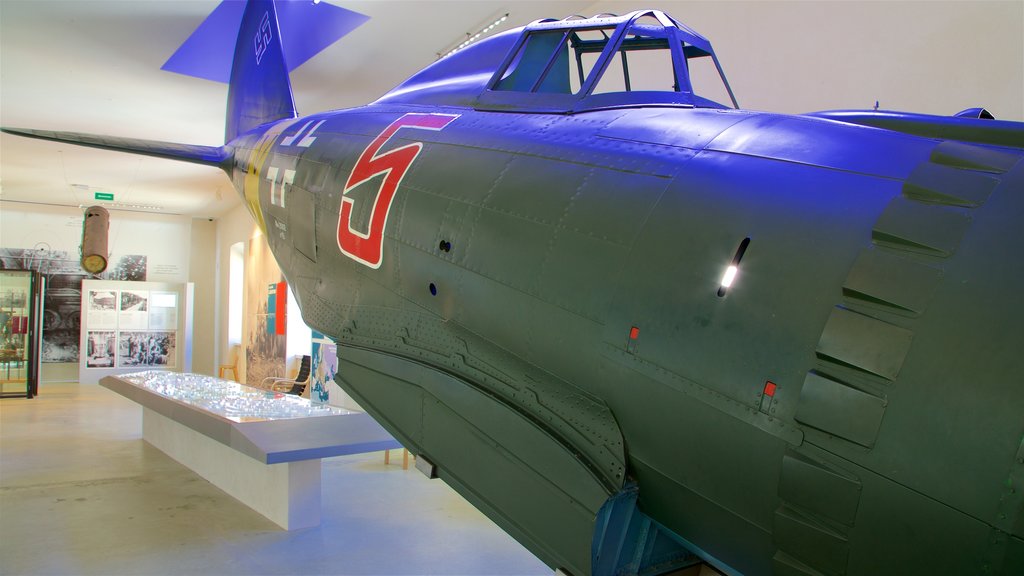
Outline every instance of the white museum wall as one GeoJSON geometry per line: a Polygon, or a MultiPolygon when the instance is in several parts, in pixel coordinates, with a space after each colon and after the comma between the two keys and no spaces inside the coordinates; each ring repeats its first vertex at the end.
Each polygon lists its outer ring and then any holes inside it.
{"type": "Polygon", "coordinates": [[[216,376],[215,348],[218,341],[216,303],[219,262],[216,247],[217,222],[209,219],[193,219],[191,229],[191,247],[189,273],[189,280],[194,284],[193,331],[193,339],[192,372],[216,376]]]}
{"type": "MultiPolygon", "coordinates": [[[[220,335],[227,334],[226,322],[229,250],[233,241],[247,241],[256,229],[246,209],[239,203],[235,209],[219,220],[199,219],[150,213],[111,211],[108,250],[113,254],[142,254],[147,256],[147,281],[176,283],[193,282],[195,286],[193,372],[216,375],[218,362],[223,358],[227,361],[227,348],[220,335]],[[237,239],[227,243],[222,251],[219,243],[224,236],[237,239]],[[219,312],[223,301],[224,312],[219,312]]],[[[29,248],[44,245],[53,250],[65,250],[72,254],[78,254],[81,238],[82,210],[74,207],[20,204],[5,202],[0,204],[0,247],[29,248]]],[[[78,363],[43,363],[41,382],[74,381],[78,378],[78,363]]]]}
{"type": "Polygon", "coordinates": [[[312,331],[304,322],[291,285],[289,283],[289,289],[287,305],[287,316],[286,369],[289,376],[298,370],[303,356],[312,355],[312,331]]]}
{"type": "MultiPolygon", "coordinates": [[[[242,342],[229,342],[228,312],[229,305],[231,247],[237,243],[243,243],[243,250],[247,250],[249,240],[260,233],[243,203],[239,202],[236,207],[216,221],[216,258],[217,262],[215,295],[216,323],[215,330],[217,334],[216,343],[213,347],[215,355],[214,361],[215,365],[226,364],[231,361],[231,347],[242,342]]],[[[241,382],[245,381],[244,362],[239,360],[236,379],[241,382]]],[[[243,253],[243,262],[248,260],[247,255],[243,253]]]]}
{"type": "MultiPolygon", "coordinates": [[[[230,332],[229,327],[230,273],[231,247],[238,242],[243,244],[245,252],[241,261],[250,266],[249,241],[254,240],[265,244],[265,240],[252,219],[244,204],[240,203],[234,209],[216,221],[215,237],[217,266],[216,270],[216,329],[217,333],[216,346],[210,346],[216,349],[216,365],[229,363],[231,359],[231,347],[242,343],[230,341],[227,336],[230,332]]],[[[289,293],[288,308],[286,357],[286,370],[289,374],[297,369],[302,355],[309,355],[311,351],[311,331],[304,323],[294,297],[289,293]]],[[[239,362],[239,381],[245,382],[244,367],[245,362],[239,362]]],[[[200,289],[197,281],[197,295],[200,289]]]]}
{"type": "MultiPolygon", "coordinates": [[[[108,236],[108,252],[113,255],[141,254],[147,256],[147,280],[155,282],[184,283],[189,280],[190,261],[191,217],[112,210],[110,216],[110,226],[108,236]]],[[[82,230],[83,208],[7,202],[0,202],[0,248],[40,248],[57,251],[66,251],[73,256],[79,254],[82,230]]],[[[69,382],[78,380],[78,362],[42,363],[39,382],[69,382]]]]}
{"type": "MultiPolygon", "coordinates": [[[[147,281],[186,283],[189,270],[191,217],[111,210],[108,238],[108,251],[114,255],[139,254],[147,256],[147,281]]],[[[65,250],[73,254],[79,254],[84,208],[3,202],[0,205],[0,246],[10,248],[31,248],[45,246],[52,250],[65,250]]]]}
{"type": "Polygon", "coordinates": [[[594,3],[582,13],[588,17],[601,12],[621,14],[644,8],[661,9],[710,40],[742,108],[788,113],[841,109],[871,109],[878,100],[881,109],[950,115],[967,108],[985,107],[999,119],[1024,121],[1024,2],[854,1],[833,2],[725,1],[603,1],[594,3]]]}

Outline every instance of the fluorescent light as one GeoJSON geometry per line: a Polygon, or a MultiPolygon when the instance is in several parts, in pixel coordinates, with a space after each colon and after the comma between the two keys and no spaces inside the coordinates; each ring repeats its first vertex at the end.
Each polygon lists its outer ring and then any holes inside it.
{"type": "Polygon", "coordinates": [[[452,43],[453,48],[444,53],[438,53],[438,58],[447,57],[467,47],[489,33],[508,19],[510,13],[504,13],[495,19],[482,26],[475,32],[466,32],[464,39],[461,38],[452,43]]]}
{"type": "Polygon", "coordinates": [[[163,207],[155,205],[138,204],[119,202],[101,202],[100,205],[108,207],[112,209],[135,210],[140,210],[163,211],[163,207]]]}
{"type": "Polygon", "coordinates": [[[737,274],[738,270],[737,266],[731,264],[726,270],[721,281],[721,287],[726,288],[730,288],[737,274]]]}

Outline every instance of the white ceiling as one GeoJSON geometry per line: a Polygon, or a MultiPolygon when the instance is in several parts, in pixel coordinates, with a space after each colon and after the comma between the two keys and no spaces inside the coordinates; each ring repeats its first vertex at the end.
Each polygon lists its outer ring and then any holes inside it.
{"type": "MultiPolygon", "coordinates": [[[[222,145],[227,85],[160,70],[161,66],[217,5],[219,0],[18,1],[0,0],[0,126],[97,133],[195,144],[222,145]]],[[[562,17],[585,8],[593,1],[515,2],[483,0],[434,2],[333,0],[335,4],[371,17],[369,21],[292,72],[294,94],[300,114],[364,104],[378,97],[435,59],[437,53],[496,14],[512,11],[503,29],[548,16],[562,17]]],[[[3,135],[0,141],[0,185],[4,202],[34,202],[75,206],[96,204],[95,191],[114,193],[116,203],[162,207],[159,212],[216,218],[239,203],[229,181],[216,169],[177,162],[3,135]]]]}
{"type": "MultiPolygon", "coordinates": [[[[540,18],[659,7],[708,37],[714,44],[742,106],[786,112],[871,106],[877,98],[883,107],[946,115],[971,106],[988,106],[1002,119],[1024,120],[1024,2],[824,2],[530,1],[516,0],[370,1],[328,0],[371,17],[369,21],[292,72],[293,89],[300,114],[353,106],[372,101],[436,58],[436,54],[499,13],[510,12],[507,28],[540,18]]],[[[0,0],[0,126],[87,132],[206,145],[221,145],[227,85],[159,70],[164,62],[216,6],[219,0],[0,0]]],[[[0,145],[0,211],[7,202],[33,202],[74,206],[95,204],[95,191],[113,193],[119,203],[158,206],[165,213],[217,218],[239,203],[227,179],[217,169],[2,135],[0,145]]]]}

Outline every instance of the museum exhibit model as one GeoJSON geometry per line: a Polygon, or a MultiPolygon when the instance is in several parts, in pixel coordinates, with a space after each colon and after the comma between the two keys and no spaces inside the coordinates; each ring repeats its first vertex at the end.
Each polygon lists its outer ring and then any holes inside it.
{"type": "Polygon", "coordinates": [[[181,374],[159,369],[125,374],[111,374],[102,378],[99,384],[142,406],[143,439],[285,530],[317,527],[321,523],[322,462],[324,458],[399,448],[398,444],[366,413],[311,402],[299,396],[198,374],[181,374]]]}
{"type": "Polygon", "coordinates": [[[1021,217],[1024,213],[1024,124],[991,119],[981,108],[946,117],[883,111],[848,111],[795,116],[740,110],[708,40],[659,11],[538,22],[488,38],[448,55],[366,107],[298,117],[294,109],[273,2],[249,2],[242,20],[230,85],[225,146],[215,147],[16,129],[11,133],[206,164],[228,173],[265,236],[298,301],[306,324],[338,342],[338,383],[436,474],[552,567],[573,575],[658,573],[704,561],[729,574],[1024,574],[1024,396],[1020,325],[1024,325],[1021,217]]]}
{"type": "Polygon", "coordinates": [[[320,404],[312,404],[294,395],[274,392],[225,380],[197,374],[177,374],[159,371],[144,371],[122,376],[121,379],[143,390],[210,413],[234,423],[254,422],[314,417],[353,413],[347,410],[320,404]]]}

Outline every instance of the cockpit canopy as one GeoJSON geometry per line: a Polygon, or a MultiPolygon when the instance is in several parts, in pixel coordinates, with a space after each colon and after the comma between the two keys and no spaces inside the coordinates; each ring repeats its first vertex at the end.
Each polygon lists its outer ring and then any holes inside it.
{"type": "Polygon", "coordinates": [[[563,113],[622,107],[659,106],[726,108],[725,102],[738,106],[709,41],[658,10],[641,10],[621,17],[601,15],[589,19],[576,16],[561,20],[543,20],[480,42],[438,61],[386,95],[381,101],[400,101],[471,106],[482,110],[563,113]]]}

